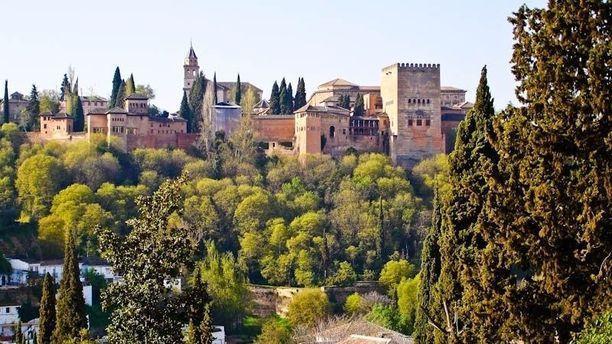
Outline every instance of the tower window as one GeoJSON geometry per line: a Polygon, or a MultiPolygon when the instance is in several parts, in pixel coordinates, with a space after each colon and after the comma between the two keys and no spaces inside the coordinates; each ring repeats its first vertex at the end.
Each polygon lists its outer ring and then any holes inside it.
{"type": "Polygon", "coordinates": [[[413,121],[414,120],[410,119],[408,121],[408,126],[412,126],[413,125],[413,121]]]}
{"type": "Polygon", "coordinates": [[[431,121],[429,119],[425,121],[426,126],[430,126],[431,125],[431,121]]]}
{"type": "Polygon", "coordinates": [[[417,119],[416,121],[416,125],[419,126],[423,125],[422,124],[422,120],[421,119],[417,119]]]}

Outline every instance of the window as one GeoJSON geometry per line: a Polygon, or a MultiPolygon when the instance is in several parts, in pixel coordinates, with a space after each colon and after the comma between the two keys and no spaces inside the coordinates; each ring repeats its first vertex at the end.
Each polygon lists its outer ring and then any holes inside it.
{"type": "Polygon", "coordinates": [[[419,126],[423,125],[422,124],[422,120],[421,119],[417,119],[416,121],[416,125],[419,126]]]}
{"type": "Polygon", "coordinates": [[[329,134],[330,138],[334,138],[335,134],[335,127],[333,126],[332,125],[329,129],[329,134]]]}
{"type": "Polygon", "coordinates": [[[6,313],[10,313],[10,308],[8,307],[6,307],[6,313]]]}
{"type": "Polygon", "coordinates": [[[410,119],[408,121],[408,126],[412,126],[413,125],[413,121],[414,120],[410,119]]]}
{"type": "Polygon", "coordinates": [[[425,122],[426,126],[430,126],[431,124],[431,122],[428,118],[425,122]]]}

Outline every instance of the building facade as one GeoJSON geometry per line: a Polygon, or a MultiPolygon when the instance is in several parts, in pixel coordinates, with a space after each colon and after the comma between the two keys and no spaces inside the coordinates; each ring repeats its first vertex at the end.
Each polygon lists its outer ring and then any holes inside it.
{"type": "MultiPolygon", "coordinates": [[[[9,105],[9,118],[10,122],[19,123],[21,115],[22,110],[26,109],[28,104],[28,99],[22,94],[18,92],[13,92],[9,97],[8,103],[9,105]]],[[[3,99],[0,98],[0,106],[3,106],[3,99]]]]}

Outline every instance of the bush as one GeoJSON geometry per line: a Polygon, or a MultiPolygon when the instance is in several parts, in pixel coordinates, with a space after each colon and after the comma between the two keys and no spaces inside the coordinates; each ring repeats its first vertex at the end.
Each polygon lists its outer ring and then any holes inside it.
{"type": "Polygon", "coordinates": [[[295,295],[289,305],[288,310],[288,319],[293,326],[303,325],[308,326],[314,326],[318,320],[321,320],[329,314],[330,304],[327,295],[319,289],[304,289],[295,295]]]}
{"type": "Polygon", "coordinates": [[[280,318],[276,317],[271,317],[266,320],[263,325],[261,334],[256,338],[255,343],[260,344],[285,344],[291,342],[291,331],[287,323],[280,318]]]}
{"type": "Polygon", "coordinates": [[[344,307],[345,312],[351,314],[357,314],[366,313],[368,310],[368,305],[362,296],[357,293],[353,293],[347,297],[344,307]]]}
{"type": "Polygon", "coordinates": [[[380,274],[379,281],[382,285],[386,287],[388,291],[390,296],[395,297],[396,288],[403,278],[410,278],[414,277],[416,273],[414,265],[413,265],[403,258],[398,260],[391,260],[386,263],[383,268],[380,274]]]}

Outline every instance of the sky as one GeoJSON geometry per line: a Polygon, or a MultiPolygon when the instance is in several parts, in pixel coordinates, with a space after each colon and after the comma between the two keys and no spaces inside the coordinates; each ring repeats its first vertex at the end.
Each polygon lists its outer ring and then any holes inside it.
{"type": "Polygon", "coordinates": [[[362,85],[380,85],[381,68],[398,62],[440,63],[442,85],[459,87],[468,90],[467,99],[472,101],[482,66],[487,64],[489,81],[496,108],[502,108],[509,102],[517,103],[514,96],[515,81],[511,73],[512,28],[506,19],[524,3],[531,7],[544,7],[545,0],[516,1],[512,0],[430,0],[426,1],[400,0],[294,0],[222,1],[196,0],[101,1],[85,0],[22,0],[2,9],[0,37],[0,79],[9,79],[9,92],[18,91],[28,95],[34,82],[39,90],[59,88],[63,74],[71,67],[76,71],[82,95],[110,96],[114,67],[119,66],[125,79],[133,72],[136,84],[150,84],[157,96],[151,103],[171,112],[178,110],[182,95],[183,63],[191,41],[198,56],[200,67],[210,79],[215,71],[218,81],[235,81],[237,75],[263,89],[268,98],[272,83],[284,77],[295,85],[299,76],[305,78],[308,95],[320,84],[338,77],[362,85]]]}

